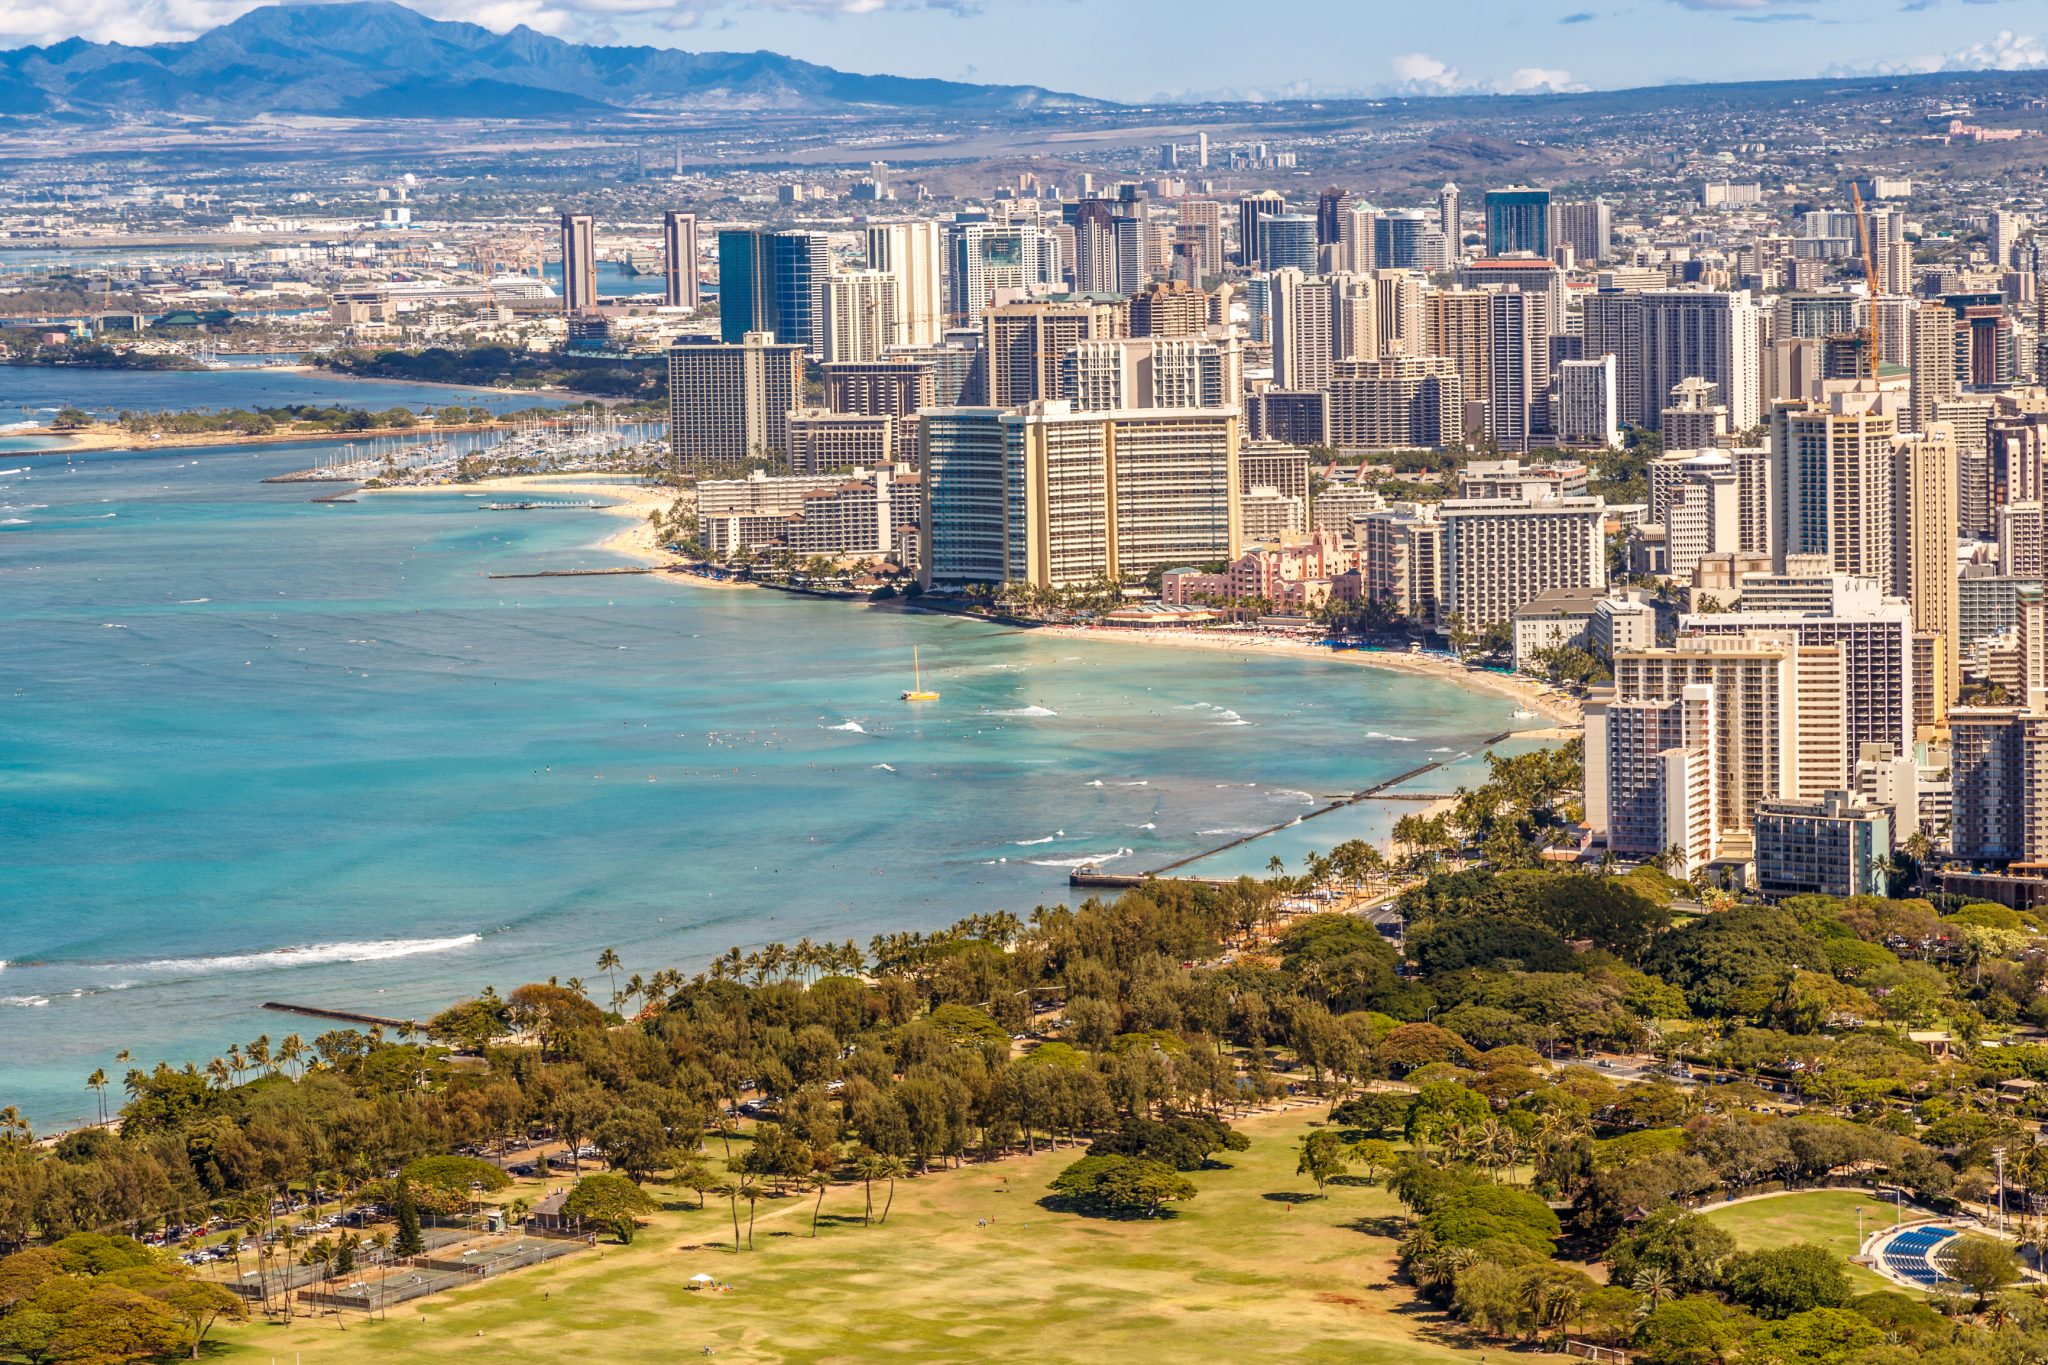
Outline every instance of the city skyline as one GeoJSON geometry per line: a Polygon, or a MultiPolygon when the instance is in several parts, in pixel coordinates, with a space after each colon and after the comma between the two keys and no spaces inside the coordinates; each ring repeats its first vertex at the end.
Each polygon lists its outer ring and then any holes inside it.
{"type": "MultiPolygon", "coordinates": [[[[1154,57],[1134,75],[1127,44],[1075,42],[1072,0],[564,0],[420,0],[409,7],[435,18],[471,22],[502,33],[521,26],[576,42],[731,51],[767,50],[848,70],[988,83],[1032,84],[1123,102],[1550,93],[1723,81],[1794,79],[1948,71],[2048,69],[2048,25],[2015,0],[1904,0],[1877,22],[1854,0],[1642,0],[1614,7],[1576,2],[1527,7],[1490,0],[1452,0],[1424,11],[1342,10],[1308,0],[1284,0],[1270,17],[1281,32],[1312,24],[1324,40],[1303,45],[1237,45],[1226,65],[1214,63],[1215,35],[1234,18],[1219,4],[1124,0],[1120,25],[1154,57]]],[[[151,0],[134,5],[95,0],[63,10],[6,0],[0,4],[0,45],[29,47],[74,37],[136,45],[188,39],[259,6],[251,0],[151,0]]]]}

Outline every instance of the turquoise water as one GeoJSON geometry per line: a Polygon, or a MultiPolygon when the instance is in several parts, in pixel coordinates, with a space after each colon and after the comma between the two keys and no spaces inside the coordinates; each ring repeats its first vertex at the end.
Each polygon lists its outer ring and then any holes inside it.
{"type": "Polygon", "coordinates": [[[423,384],[356,381],[313,372],[232,370],[127,372],[0,364],[0,426],[27,421],[46,423],[59,408],[70,403],[98,416],[118,411],[213,410],[294,404],[332,405],[381,410],[394,406],[433,407],[457,404],[504,412],[525,408],[562,406],[562,399],[512,391],[423,384]]]}
{"type": "Polygon", "coordinates": [[[314,506],[311,489],[256,480],[309,462],[307,449],[0,455],[0,1045],[0,1097],[49,1125],[90,1115],[83,1078],[125,1046],[141,1059],[206,1060],[235,1040],[325,1027],[258,1008],[275,999],[415,1018],[478,986],[582,974],[608,944],[636,971],[697,966],[729,945],[942,925],[970,912],[1059,902],[1076,861],[1143,870],[1310,809],[1316,794],[1355,790],[1412,768],[1434,746],[1466,750],[1509,724],[1500,700],[1339,662],[1267,660],[1052,638],[973,622],[641,577],[495,581],[486,574],[615,564],[593,545],[616,525],[599,513],[487,514],[459,493],[314,506]],[[914,644],[944,701],[914,710],[899,701],[914,644]]]}

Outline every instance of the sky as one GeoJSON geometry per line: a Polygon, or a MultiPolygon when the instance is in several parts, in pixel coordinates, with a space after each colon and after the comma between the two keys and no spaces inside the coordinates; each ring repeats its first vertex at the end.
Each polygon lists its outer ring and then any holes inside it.
{"type": "MultiPolygon", "coordinates": [[[[2048,0],[1496,0],[926,0],[404,0],[423,12],[506,31],[520,23],[570,40],[724,50],[768,49],[849,70],[1041,86],[1117,100],[1507,92],[1612,88],[1681,82],[1974,69],[2048,69],[2048,0]]],[[[74,37],[138,43],[187,38],[256,6],[256,0],[0,0],[0,48],[74,37]]]]}

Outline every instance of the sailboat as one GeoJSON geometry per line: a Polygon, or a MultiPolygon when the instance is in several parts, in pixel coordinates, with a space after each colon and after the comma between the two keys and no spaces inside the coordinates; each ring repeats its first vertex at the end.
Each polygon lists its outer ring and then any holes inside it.
{"type": "Polygon", "coordinates": [[[921,667],[916,646],[913,646],[913,661],[914,675],[913,688],[902,693],[901,699],[908,702],[938,701],[941,695],[936,691],[930,691],[923,689],[921,681],[921,667]]]}

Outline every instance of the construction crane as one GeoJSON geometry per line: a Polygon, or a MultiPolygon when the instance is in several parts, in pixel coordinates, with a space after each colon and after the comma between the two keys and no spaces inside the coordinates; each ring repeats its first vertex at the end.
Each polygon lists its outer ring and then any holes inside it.
{"type": "Polygon", "coordinates": [[[1870,229],[1859,187],[1852,179],[1851,185],[1852,199],[1865,270],[1867,289],[1866,320],[1862,333],[1864,366],[1870,379],[1875,382],[1878,377],[1878,328],[1876,304],[1880,290],[1870,229]]]}

